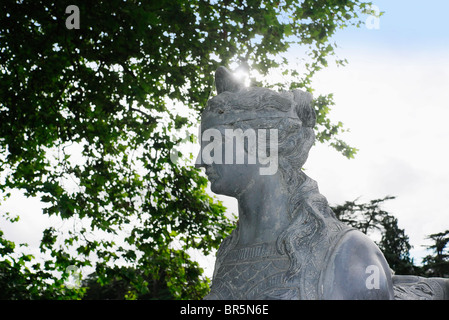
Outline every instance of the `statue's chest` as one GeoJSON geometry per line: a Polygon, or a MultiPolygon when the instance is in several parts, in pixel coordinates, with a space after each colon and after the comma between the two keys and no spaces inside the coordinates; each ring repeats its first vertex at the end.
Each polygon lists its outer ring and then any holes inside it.
{"type": "Polygon", "coordinates": [[[341,237],[351,229],[341,224],[327,225],[326,232],[315,238],[313,245],[293,238],[295,245],[291,247],[291,251],[288,255],[278,253],[274,244],[257,244],[253,246],[242,248],[235,248],[218,256],[218,268],[215,272],[210,294],[205,299],[280,299],[284,300],[299,299],[321,299],[324,293],[323,278],[336,244],[341,237]],[[300,262],[298,266],[292,265],[291,257],[300,262]]]}
{"type": "Polygon", "coordinates": [[[279,289],[284,286],[284,277],[289,266],[289,260],[287,256],[278,254],[273,247],[264,244],[238,249],[234,249],[227,254],[226,259],[220,266],[215,275],[211,289],[211,296],[215,296],[220,299],[262,299],[270,298],[270,293],[274,288],[279,289]]]}

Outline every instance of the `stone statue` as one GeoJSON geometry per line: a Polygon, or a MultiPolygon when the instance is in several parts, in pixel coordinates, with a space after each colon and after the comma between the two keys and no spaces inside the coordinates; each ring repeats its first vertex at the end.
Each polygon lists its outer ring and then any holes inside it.
{"type": "Polygon", "coordinates": [[[237,228],[223,242],[219,248],[210,292],[204,299],[389,299],[409,297],[420,298],[412,293],[435,290],[420,279],[394,277],[380,249],[365,234],[344,224],[336,218],[324,196],[320,194],[316,183],[301,170],[315,139],[314,130],[316,120],[311,94],[298,90],[280,93],[264,88],[242,86],[224,66],[216,71],[216,84],[218,95],[210,99],[202,115],[201,128],[201,150],[196,166],[205,168],[213,192],[237,198],[238,202],[239,218],[237,228]],[[423,284],[418,289],[414,287],[420,280],[423,284]]]}
{"type": "Polygon", "coordinates": [[[443,278],[426,278],[417,276],[405,275],[393,275],[393,281],[394,295],[396,300],[449,300],[449,279],[443,278]]]}

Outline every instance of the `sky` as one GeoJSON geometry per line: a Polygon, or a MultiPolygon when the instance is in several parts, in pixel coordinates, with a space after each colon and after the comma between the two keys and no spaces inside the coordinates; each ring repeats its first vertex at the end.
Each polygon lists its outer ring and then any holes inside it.
{"type": "MultiPolygon", "coordinates": [[[[317,181],[321,192],[332,206],[359,198],[364,202],[389,195],[397,197],[385,203],[383,208],[398,218],[400,228],[404,229],[413,247],[410,253],[418,265],[428,253],[423,245],[431,244],[426,238],[430,234],[449,230],[449,209],[447,203],[449,199],[449,146],[449,22],[449,1],[441,0],[416,1],[404,0],[372,1],[385,14],[380,18],[377,29],[364,26],[338,31],[334,38],[338,45],[337,55],[348,60],[348,65],[344,67],[328,66],[313,79],[314,95],[332,93],[336,104],[330,114],[332,121],[342,121],[350,131],[339,137],[360,150],[354,159],[349,160],[328,146],[318,144],[312,148],[305,169],[308,176],[317,181]]],[[[48,224],[59,223],[35,214],[35,210],[40,207],[38,199],[27,199],[15,193],[13,202],[9,201],[1,210],[20,214],[21,222],[9,225],[5,232],[7,238],[14,241],[27,242],[36,248],[42,236],[41,232],[48,224]]],[[[213,272],[214,256],[201,261],[209,277],[213,272]]],[[[229,208],[230,212],[236,213],[234,198],[219,197],[229,208]]],[[[297,54],[293,49],[289,54],[297,54]]]]}

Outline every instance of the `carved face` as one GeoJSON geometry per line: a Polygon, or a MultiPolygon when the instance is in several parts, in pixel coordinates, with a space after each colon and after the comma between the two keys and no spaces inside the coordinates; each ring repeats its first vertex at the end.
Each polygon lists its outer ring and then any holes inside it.
{"type": "Polygon", "coordinates": [[[204,167],[209,180],[211,183],[211,190],[215,193],[229,196],[236,197],[247,189],[251,184],[256,183],[260,178],[260,166],[254,146],[250,146],[254,140],[250,138],[244,139],[241,144],[238,142],[239,138],[233,135],[237,132],[234,127],[226,126],[213,127],[202,131],[201,151],[197,160],[197,167],[204,167]]]}

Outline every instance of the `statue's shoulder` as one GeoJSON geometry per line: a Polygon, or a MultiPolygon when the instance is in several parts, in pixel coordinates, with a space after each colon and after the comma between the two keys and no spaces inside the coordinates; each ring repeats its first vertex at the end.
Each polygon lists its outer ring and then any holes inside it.
{"type": "Polygon", "coordinates": [[[381,251],[371,239],[361,232],[357,230],[352,230],[345,233],[336,245],[323,278],[322,283],[324,290],[324,299],[393,299],[393,290],[391,278],[391,271],[381,251]]]}

